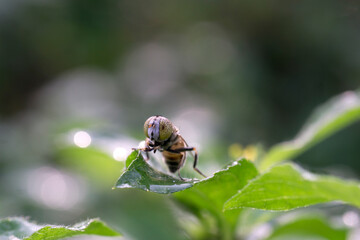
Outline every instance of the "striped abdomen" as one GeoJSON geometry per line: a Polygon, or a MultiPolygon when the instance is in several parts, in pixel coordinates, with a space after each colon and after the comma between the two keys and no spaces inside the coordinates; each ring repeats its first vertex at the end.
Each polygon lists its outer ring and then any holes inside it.
{"type": "MultiPolygon", "coordinates": [[[[180,169],[184,163],[185,161],[186,156],[186,152],[174,153],[164,150],[162,153],[164,160],[169,169],[170,172],[174,173],[180,169]]],[[[181,138],[178,139],[181,140],[171,146],[170,149],[175,150],[180,148],[184,148],[186,145],[184,141],[183,142],[181,138]]]]}

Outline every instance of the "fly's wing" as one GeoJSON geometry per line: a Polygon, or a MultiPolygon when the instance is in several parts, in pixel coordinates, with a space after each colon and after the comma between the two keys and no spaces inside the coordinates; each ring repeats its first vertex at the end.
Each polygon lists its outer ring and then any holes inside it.
{"type": "MultiPolygon", "coordinates": [[[[186,158],[187,152],[185,151],[182,152],[183,156],[181,161],[181,165],[180,167],[184,165],[186,158]]],[[[181,135],[178,135],[179,141],[183,143],[184,147],[188,147],[188,145],[184,139],[181,135]]]]}
{"type": "MultiPolygon", "coordinates": [[[[183,137],[179,135],[179,136],[181,139],[182,142],[183,140],[185,147],[189,147],[188,143],[187,143],[183,137]]],[[[194,156],[193,151],[189,151],[191,156],[194,158],[194,156]]],[[[186,156],[186,151],[185,153],[185,158],[186,156]]]]}

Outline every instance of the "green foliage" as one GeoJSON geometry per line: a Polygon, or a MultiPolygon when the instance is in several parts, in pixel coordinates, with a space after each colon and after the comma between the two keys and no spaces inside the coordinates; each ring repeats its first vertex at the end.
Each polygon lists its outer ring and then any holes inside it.
{"type": "Polygon", "coordinates": [[[235,163],[231,166],[214,174],[213,176],[204,180],[194,184],[194,186],[183,191],[174,194],[176,198],[186,201],[199,207],[204,209],[204,205],[209,209],[216,209],[222,211],[223,204],[227,200],[241,189],[252,179],[257,176],[258,172],[252,163],[245,159],[242,159],[235,163]]]}
{"type": "Polygon", "coordinates": [[[224,238],[231,238],[231,231],[235,226],[239,211],[230,212],[225,215],[222,214],[223,205],[230,197],[237,193],[237,191],[241,189],[252,179],[257,176],[258,172],[253,164],[245,159],[241,159],[240,161],[236,162],[231,166],[224,170],[217,172],[211,177],[194,184],[194,186],[185,190],[174,194],[175,197],[180,201],[193,209],[197,209],[197,211],[205,210],[205,209],[211,213],[217,221],[224,238]]]}
{"type": "Polygon", "coordinates": [[[8,218],[0,220],[0,239],[8,239],[13,236],[19,238],[29,240],[41,240],[45,239],[50,240],[55,240],[73,236],[86,234],[87,235],[110,236],[119,236],[120,234],[116,232],[97,219],[93,219],[82,222],[69,227],[61,226],[52,226],[54,225],[47,226],[39,225],[29,222],[25,219],[21,218],[8,218]]]}
{"type": "MultiPolygon", "coordinates": [[[[126,161],[127,169],[121,176],[116,184],[116,188],[136,188],[157,193],[174,193],[173,196],[203,223],[204,228],[211,223],[209,217],[215,221],[216,233],[205,235],[204,239],[211,238],[232,239],[235,234],[239,218],[242,214],[244,208],[277,211],[285,211],[331,201],[340,201],[360,208],[360,190],[359,183],[354,181],[346,181],[334,176],[318,175],[309,172],[292,163],[276,165],[284,161],[293,158],[343,128],[360,119],[360,98],[357,92],[347,92],[331,100],[318,108],[298,136],[292,141],[277,145],[261,158],[257,160],[260,170],[268,170],[259,173],[254,164],[244,159],[235,162],[230,166],[201,181],[193,181],[185,182],[164,173],[159,172],[146,163],[138,152],[133,152],[126,161]]],[[[307,237],[314,239],[345,239],[347,231],[332,228],[324,219],[314,218],[296,219],[290,223],[277,228],[271,235],[269,239],[300,239],[307,237]]],[[[264,218],[256,217],[264,220],[279,217],[275,214],[261,214],[264,218]]]]}
{"type": "MultiPolygon", "coordinates": [[[[267,239],[346,239],[348,229],[336,229],[324,218],[310,216],[305,218],[298,215],[289,222],[273,224],[282,214],[268,211],[285,211],[333,201],[339,201],[360,208],[360,189],[358,181],[347,181],[334,176],[313,174],[292,163],[281,163],[300,154],[339,130],[360,119],[360,96],[354,92],[347,92],[335,98],[318,108],[298,136],[292,141],[276,145],[257,159],[256,164],[245,159],[241,159],[201,181],[193,179],[182,180],[177,177],[158,171],[143,159],[139,151],[133,151],[126,160],[125,164],[114,161],[104,153],[93,148],[81,149],[71,147],[60,150],[57,156],[61,161],[70,162],[75,159],[79,167],[85,172],[91,161],[101,163],[98,168],[87,171],[90,176],[95,176],[99,179],[106,175],[106,182],[119,171],[119,167],[126,167],[113,188],[123,189],[120,193],[126,192],[130,194],[120,195],[118,201],[120,214],[114,218],[125,235],[138,239],[152,238],[157,239],[183,239],[184,235],[180,230],[180,222],[185,220],[177,220],[172,210],[179,208],[169,203],[172,199],[200,222],[196,227],[203,228],[203,234],[188,233],[190,238],[207,239],[232,239],[238,234],[245,236],[265,222],[271,222],[273,230],[267,239]],[[148,192],[132,191],[137,188],[148,192]]],[[[31,240],[40,239],[60,239],[81,234],[89,234],[103,236],[118,236],[119,234],[98,220],[90,220],[70,227],[58,226],[40,226],[29,222],[21,218],[10,218],[0,221],[0,236],[4,239],[14,236],[31,240]]]]}
{"type": "Polygon", "coordinates": [[[133,161],[138,157],[139,153],[138,151],[132,151],[132,153],[127,157],[125,165],[127,169],[133,161]]]}
{"type": "MultiPolygon", "coordinates": [[[[260,224],[271,225],[273,232],[266,239],[344,239],[344,230],[335,228],[330,224],[334,206],[318,204],[334,200],[340,200],[353,206],[336,204],[342,213],[346,208],[358,208],[358,182],[348,182],[336,177],[315,175],[283,162],[292,160],[359,119],[359,93],[348,92],[330,101],[316,111],[294,140],[278,144],[258,155],[255,164],[243,159],[203,180],[185,182],[149,167],[134,151],[125,162],[115,161],[111,151],[118,147],[129,147],[141,131],[142,119],[149,114],[170,114],[198,140],[201,170],[207,173],[221,169],[211,163],[223,164],[227,162],[225,151],[227,143],[248,144],[255,140],[264,143],[272,143],[289,135],[313,104],[342,89],[359,87],[359,1],[298,1],[294,2],[214,1],[154,1],[146,8],[141,1],[2,1],[0,12],[1,51],[0,124],[1,216],[24,215],[43,221],[67,223],[94,216],[111,221],[129,239],[234,239],[239,229],[244,230],[238,239],[254,239],[246,229],[255,229],[260,224]],[[84,149],[71,146],[69,129],[95,130],[91,145],[84,149]],[[331,212],[327,218],[294,218],[277,225],[277,220],[283,215],[309,209],[331,212]],[[36,177],[37,168],[62,169],[57,176],[36,177]],[[249,207],[250,196],[258,202],[255,210],[249,207]],[[71,201],[63,205],[47,200],[56,199],[61,203],[61,197],[71,201]],[[110,190],[119,175],[118,190],[110,190]],[[232,209],[222,210],[236,198],[232,209]],[[189,232],[185,224],[198,229],[189,232]],[[269,201],[270,196],[278,200],[269,201]]],[[[330,160],[353,163],[349,167],[359,174],[359,134],[354,130],[350,139],[345,133],[346,155],[334,158],[333,153],[344,154],[335,147],[320,150],[330,157],[304,156],[310,167],[322,162],[330,166],[330,160]]],[[[0,222],[1,238],[8,239],[13,235],[22,239],[37,231],[62,231],[65,237],[74,227],[39,226],[18,217],[0,222]]],[[[342,143],[335,135],[334,145],[342,143]]]]}
{"type": "Polygon", "coordinates": [[[316,175],[310,173],[304,170],[298,168],[292,164],[284,164],[273,168],[256,179],[251,182],[238,193],[225,203],[224,208],[226,210],[247,207],[266,210],[288,210],[292,209],[330,201],[338,200],[360,207],[360,188],[358,183],[354,182],[347,182],[335,177],[316,175]]]}
{"type": "Polygon", "coordinates": [[[290,160],[331,135],[357,121],[360,119],[360,99],[359,92],[351,92],[349,91],[333,98],[317,109],[315,111],[296,138],[291,141],[278,144],[271,148],[260,164],[260,169],[265,170],[271,166],[286,160],[290,160]]]}

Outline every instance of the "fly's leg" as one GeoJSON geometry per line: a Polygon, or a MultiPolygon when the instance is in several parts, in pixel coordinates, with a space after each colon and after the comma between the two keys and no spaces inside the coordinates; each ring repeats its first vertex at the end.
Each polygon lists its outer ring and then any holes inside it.
{"type": "Polygon", "coordinates": [[[180,180],[185,181],[185,179],[181,177],[180,172],[179,170],[178,173],[178,178],[179,176],[180,180]]]}
{"type": "Polygon", "coordinates": [[[145,152],[145,160],[148,161],[150,159],[149,152],[153,151],[153,149],[155,153],[156,149],[154,150],[155,149],[151,146],[150,145],[150,144],[148,137],[145,141],[145,147],[141,148],[131,148],[134,150],[138,150],[140,155],[141,150],[143,152],[145,152]]]}
{"type": "Polygon", "coordinates": [[[169,149],[165,150],[170,152],[177,153],[178,153],[186,151],[194,151],[195,155],[194,153],[194,160],[193,169],[199,173],[201,175],[206,178],[206,176],[196,167],[198,158],[198,154],[196,148],[194,147],[183,147],[185,148],[169,149]]]}
{"type": "Polygon", "coordinates": [[[194,156],[194,160],[193,169],[199,173],[201,175],[206,178],[206,176],[196,167],[198,158],[198,154],[196,148],[193,148],[194,154],[195,152],[194,156]]]}
{"type": "Polygon", "coordinates": [[[147,150],[145,153],[146,158],[145,156],[145,160],[148,161],[150,159],[149,152],[147,150]]]}
{"type": "Polygon", "coordinates": [[[150,156],[149,157],[149,152],[153,150],[154,149],[148,148],[132,148],[132,150],[137,150],[139,151],[139,155],[138,156],[142,153],[140,152],[144,152],[145,154],[145,158],[143,158],[147,161],[149,160],[150,156]]]}

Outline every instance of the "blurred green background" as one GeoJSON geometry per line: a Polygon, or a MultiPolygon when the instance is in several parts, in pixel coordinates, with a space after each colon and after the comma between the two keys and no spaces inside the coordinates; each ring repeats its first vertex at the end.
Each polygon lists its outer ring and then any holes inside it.
{"type": "MultiPolygon", "coordinates": [[[[333,96],[345,91],[358,89],[360,85],[360,4],[356,1],[223,1],[154,1],[146,4],[141,1],[72,1],[9,0],[0,2],[0,216],[29,216],[40,223],[69,224],[91,217],[99,217],[122,232],[131,231],[141,218],[159,226],[165,222],[176,229],[175,218],[179,213],[170,214],[168,209],[176,211],[167,197],[135,191],[111,190],[123,168],[126,155],[143,140],[143,123],[151,115],[164,115],[173,121],[189,144],[198,148],[200,153],[199,168],[208,175],[230,162],[229,145],[238,144],[245,146],[260,144],[266,149],[277,142],[288,140],[295,136],[314,108],[333,96]],[[139,206],[138,212],[129,212],[129,206],[139,206]],[[163,212],[152,222],[152,214],[157,211],[163,212]],[[152,206],[153,212],[147,210],[146,206],[152,206]]],[[[330,173],[351,178],[358,178],[360,171],[360,122],[332,137],[296,159],[300,164],[318,172],[330,173]]],[[[186,170],[184,176],[197,176],[186,170]]]]}

